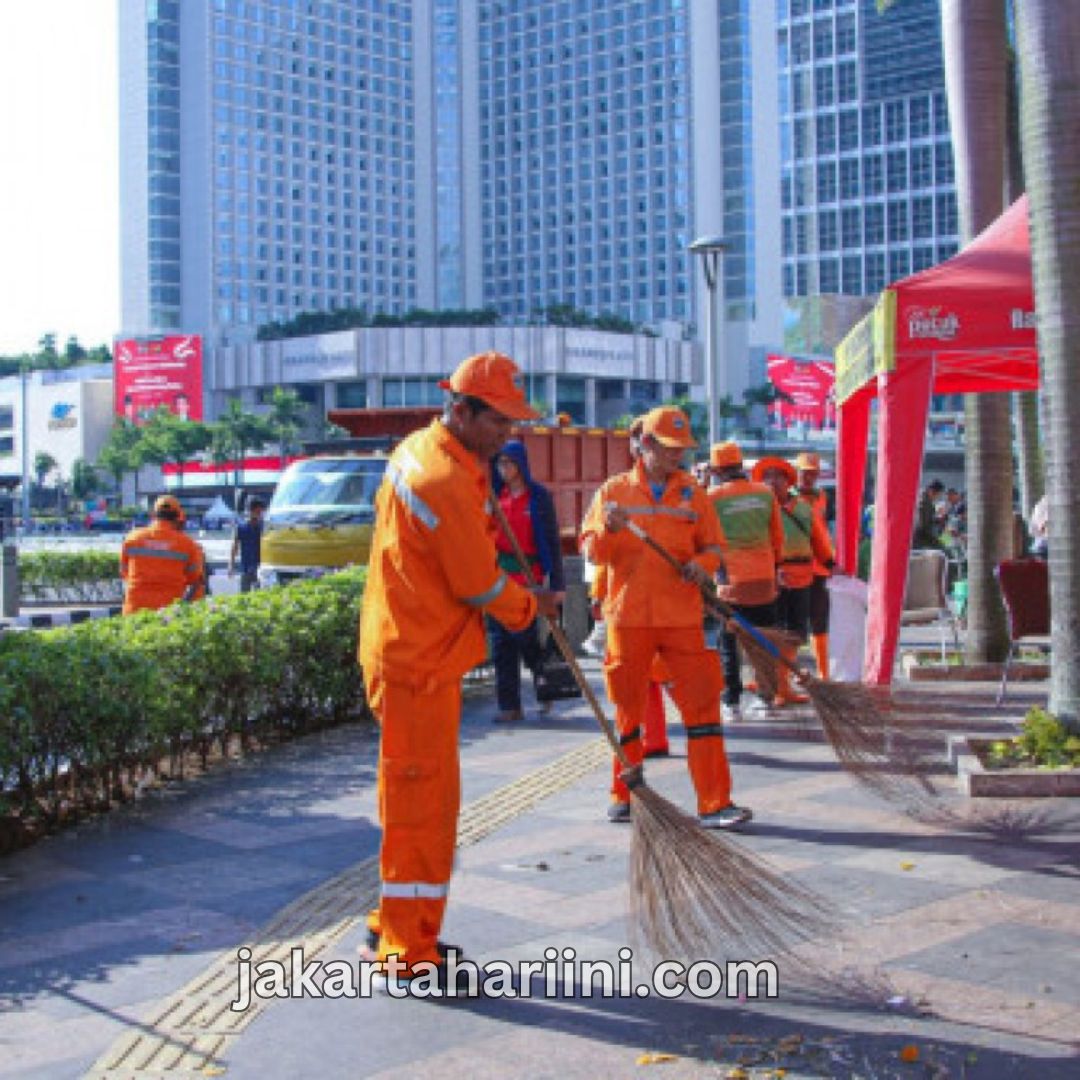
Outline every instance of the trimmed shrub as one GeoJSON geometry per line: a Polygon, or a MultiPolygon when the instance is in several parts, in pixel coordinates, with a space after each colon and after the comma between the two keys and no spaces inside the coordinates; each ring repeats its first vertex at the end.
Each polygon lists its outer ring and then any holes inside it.
{"type": "Polygon", "coordinates": [[[85,806],[99,808],[127,796],[146,776],[160,772],[166,759],[176,768],[186,754],[197,750],[205,760],[215,745],[224,749],[232,738],[265,740],[302,733],[363,714],[363,689],[356,657],[358,622],[365,570],[361,568],[286,587],[221,598],[43,632],[4,635],[0,640],[0,813],[47,824],[85,806]]]}
{"type": "Polygon", "coordinates": [[[89,550],[75,551],[45,551],[20,553],[18,563],[21,596],[26,599],[65,602],[116,602],[122,599],[122,585],[119,574],[119,558],[116,552],[89,550]]]}

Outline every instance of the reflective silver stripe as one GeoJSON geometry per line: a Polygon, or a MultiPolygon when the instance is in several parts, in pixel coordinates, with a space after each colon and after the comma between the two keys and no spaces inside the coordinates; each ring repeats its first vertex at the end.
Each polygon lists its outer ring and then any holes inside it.
{"type": "Polygon", "coordinates": [[[430,529],[438,528],[439,520],[437,516],[431,509],[408,485],[401,470],[395,464],[387,467],[387,477],[390,481],[396,493],[412,514],[430,529]]]}
{"type": "Polygon", "coordinates": [[[630,516],[640,516],[657,515],[679,517],[692,521],[696,521],[698,516],[695,511],[683,509],[678,507],[660,506],[635,506],[625,505],[620,508],[630,516]]]}
{"type": "Polygon", "coordinates": [[[190,556],[183,552],[178,551],[136,547],[129,547],[126,553],[126,558],[137,557],[143,557],[156,558],[177,561],[181,561],[186,563],[191,561],[190,556]]]}
{"type": "Polygon", "coordinates": [[[718,555],[722,557],[724,552],[722,547],[717,545],[711,545],[703,548],[703,553],[710,553],[718,555]]]}
{"type": "Polygon", "coordinates": [[[445,897],[448,893],[448,884],[435,884],[423,882],[382,882],[381,892],[383,898],[428,899],[436,899],[445,897]]]}
{"type": "Polygon", "coordinates": [[[498,597],[507,585],[508,579],[505,573],[501,573],[493,586],[485,592],[474,596],[463,598],[464,602],[475,607],[481,607],[490,603],[498,597]]]}

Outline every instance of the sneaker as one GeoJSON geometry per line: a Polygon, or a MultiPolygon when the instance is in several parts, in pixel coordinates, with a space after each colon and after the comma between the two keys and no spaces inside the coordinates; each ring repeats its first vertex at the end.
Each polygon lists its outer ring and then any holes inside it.
{"type": "Polygon", "coordinates": [[[739,704],[727,704],[722,704],[721,714],[723,722],[728,723],[736,723],[742,720],[742,714],[739,704]]]}
{"type": "Polygon", "coordinates": [[[592,632],[581,645],[581,651],[589,656],[602,659],[606,653],[607,641],[607,631],[605,622],[597,622],[592,632]]]}
{"type": "Polygon", "coordinates": [[[608,820],[613,823],[629,823],[631,818],[631,811],[629,802],[612,802],[609,806],[607,812],[608,820]]]}
{"type": "Polygon", "coordinates": [[[714,829],[721,829],[734,828],[752,820],[753,815],[750,809],[730,804],[722,809],[711,813],[699,816],[699,822],[703,828],[714,829]]]}
{"type": "Polygon", "coordinates": [[[509,710],[504,710],[498,713],[493,719],[493,723],[511,723],[523,720],[523,713],[521,708],[509,710]]]}

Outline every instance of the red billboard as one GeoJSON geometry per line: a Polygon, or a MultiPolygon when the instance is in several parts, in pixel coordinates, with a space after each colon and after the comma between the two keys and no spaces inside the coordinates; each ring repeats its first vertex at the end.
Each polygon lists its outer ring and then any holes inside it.
{"type": "Polygon", "coordinates": [[[202,337],[195,335],[173,336],[116,341],[114,348],[114,412],[141,426],[158,408],[165,407],[183,419],[201,420],[203,416],[202,369],[202,337]]]}
{"type": "Polygon", "coordinates": [[[834,365],[830,360],[802,360],[794,357],[774,354],[767,357],[769,379],[777,389],[786,393],[792,400],[778,400],[770,408],[775,425],[786,427],[801,423],[812,429],[823,429],[835,426],[834,365]]]}

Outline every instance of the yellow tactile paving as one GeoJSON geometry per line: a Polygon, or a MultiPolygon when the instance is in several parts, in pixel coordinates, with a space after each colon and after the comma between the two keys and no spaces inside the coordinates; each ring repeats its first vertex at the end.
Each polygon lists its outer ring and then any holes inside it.
{"type": "MultiPolygon", "coordinates": [[[[293,901],[247,941],[219,956],[207,969],[159,1006],[158,1011],[135,1031],[121,1036],[86,1074],[91,1077],[145,1077],[159,1074],[213,1076],[230,1043],[271,1001],[255,998],[245,1012],[233,1012],[229,1006],[235,998],[237,948],[250,948],[252,964],[262,960],[287,960],[293,947],[303,944],[305,960],[316,959],[326,948],[349,932],[375,903],[379,887],[378,860],[375,856],[359,863],[293,901]]],[[[460,846],[472,845],[554,793],[584,777],[609,760],[610,750],[603,740],[592,740],[525,776],[464,806],[460,817],[458,840],[460,846]]]]}

